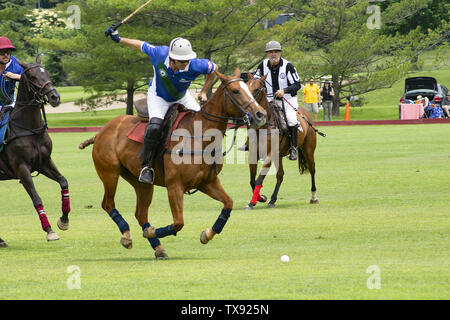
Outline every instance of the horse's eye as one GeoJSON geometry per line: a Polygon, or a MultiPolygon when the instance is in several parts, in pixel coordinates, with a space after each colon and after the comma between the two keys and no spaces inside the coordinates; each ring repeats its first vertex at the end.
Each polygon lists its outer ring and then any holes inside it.
{"type": "Polygon", "coordinates": [[[235,89],[231,92],[233,92],[233,94],[239,94],[240,93],[239,90],[235,89]]]}

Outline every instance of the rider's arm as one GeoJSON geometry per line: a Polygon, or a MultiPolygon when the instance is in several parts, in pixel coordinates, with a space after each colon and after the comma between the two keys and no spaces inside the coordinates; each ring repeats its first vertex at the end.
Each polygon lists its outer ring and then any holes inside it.
{"type": "Polygon", "coordinates": [[[133,49],[141,52],[142,45],[144,42],[144,41],[132,39],[122,38],[121,37],[119,43],[123,45],[133,49]]]}
{"type": "Polygon", "coordinates": [[[4,75],[5,76],[10,79],[12,80],[16,80],[16,81],[20,80],[21,76],[20,74],[16,74],[11,72],[5,72],[4,75]]]}
{"type": "Polygon", "coordinates": [[[213,68],[212,72],[207,75],[205,81],[205,83],[199,95],[199,100],[202,101],[206,101],[207,99],[207,94],[213,84],[216,77],[216,75],[214,71],[217,70],[217,66],[214,62],[213,64],[214,68],[213,68]]]}

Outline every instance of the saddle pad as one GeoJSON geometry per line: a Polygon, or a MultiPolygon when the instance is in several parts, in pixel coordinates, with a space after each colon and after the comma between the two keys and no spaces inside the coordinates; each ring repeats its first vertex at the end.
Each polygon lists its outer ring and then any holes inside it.
{"type": "Polygon", "coordinates": [[[7,127],[8,119],[10,111],[7,111],[4,116],[2,120],[1,118],[0,125],[0,152],[3,150],[7,127]]]}
{"type": "MultiPolygon", "coordinates": [[[[148,123],[146,122],[139,122],[127,133],[127,137],[132,140],[141,143],[143,143],[146,128],[148,123]]],[[[181,120],[189,113],[187,112],[180,112],[172,127],[172,132],[176,129],[181,120]]],[[[165,148],[166,147],[167,148],[171,140],[170,137],[167,141],[165,148]]]]}

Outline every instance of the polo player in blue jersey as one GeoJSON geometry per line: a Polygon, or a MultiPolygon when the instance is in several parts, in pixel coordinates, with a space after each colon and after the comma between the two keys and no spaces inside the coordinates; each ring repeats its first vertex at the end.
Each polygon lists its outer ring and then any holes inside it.
{"type": "Polygon", "coordinates": [[[11,53],[17,49],[12,45],[11,40],[6,37],[0,37],[0,110],[7,107],[14,108],[14,97],[16,82],[20,80],[23,69],[19,64],[19,60],[15,57],[11,53]]]}
{"type": "Polygon", "coordinates": [[[111,36],[112,40],[133,49],[144,53],[148,55],[153,66],[154,72],[154,78],[150,81],[148,89],[147,100],[149,120],[145,133],[144,142],[142,168],[139,178],[140,182],[152,184],[154,180],[154,171],[152,167],[153,160],[161,137],[163,120],[170,106],[176,103],[182,104],[188,109],[196,111],[200,111],[200,105],[191,95],[188,90],[192,81],[202,74],[206,75],[205,83],[198,98],[202,102],[207,101],[207,94],[215,79],[215,72],[217,65],[206,59],[198,59],[196,54],[193,50],[189,41],[182,38],[176,38],[172,40],[169,47],[165,46],[156,46],[152,45],[147,42],[133,39],[121,38],[112,25],[104,34],[111,36]]]}

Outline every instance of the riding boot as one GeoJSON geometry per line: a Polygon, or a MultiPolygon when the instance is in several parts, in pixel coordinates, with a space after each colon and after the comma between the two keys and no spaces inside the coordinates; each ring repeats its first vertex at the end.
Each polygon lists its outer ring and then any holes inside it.
{"type": "Polygon", "coordinates": [[[153,160],[157,151],[157,148],[161,140],[162,126],[163,119],[157,118],[151,118],[148,124],[145,132],[143,148],[142,155],[142,167],[139,178],[138,180],[143,183],[153,184],[155,175],[153,167],[153,160]]]}
{"type": "Polygon", "coordinates": [[[296,124],[295,126],[289,127],[290,137],[290,143],[289,156],[289,160],[297,160],[297,155],[298,135],[298,131],[297,133],[298,128],[296,124]]]}

